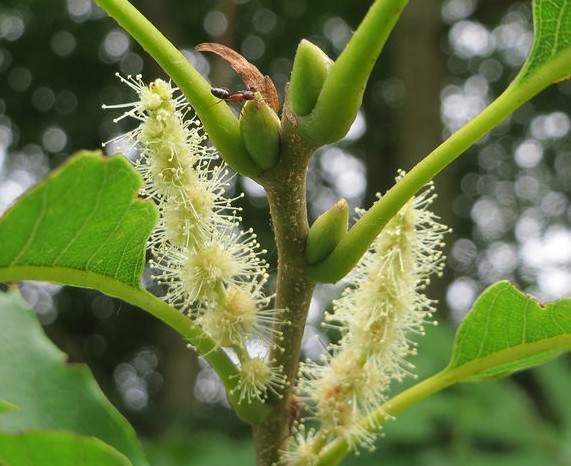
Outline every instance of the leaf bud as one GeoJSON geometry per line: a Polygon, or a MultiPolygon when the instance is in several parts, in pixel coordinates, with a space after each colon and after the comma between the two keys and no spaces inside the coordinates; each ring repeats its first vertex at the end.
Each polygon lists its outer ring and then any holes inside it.
{"type": "Polygon", "coordinates": [[[342,198],[329,210],[321,215],[313,224],[310,229],[307,240],[305,253],[306,259],[309,264],[315,264],[325,259],[333,250],[345,234],[347,230],[348,222],[348,205],[345,199],[342,198]]]}
{"type": "Polygon", "coordinates": [[[279,119],[275,112],[266,104],[260,94],[256,93],[255,99],[248,101],[244,106],[240,120],[240,125],[243,142],[251,157],[262,170],[268,170],[275,166],[279,157],[280,125],[279,119]]]}
{"type": "Polygon", "coordinates": [[[290,88],[292,108],[295,113],[300,116],[304,116],[310,113],[313,109],[316,103],[330,68],[333,62],[319,47],[306,40],[302,40],[299,45],[295,56],[291,78],[290,88]]]}

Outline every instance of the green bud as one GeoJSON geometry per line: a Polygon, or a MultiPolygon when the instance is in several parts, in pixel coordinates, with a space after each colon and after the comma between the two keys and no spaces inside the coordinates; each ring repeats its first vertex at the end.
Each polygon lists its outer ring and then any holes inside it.
{"type": "Polygon", "coordinates": [[[309,114],[313,109],[317,101],[326,77],[333,62],[319,47],[306,40],[302,40],[298,46],[294,61],[291,78],[290,89],[292,108],[297,115],[302,116],[309,114]]]}
{"type": "Polygon", "coordinates": [[[243,142],[251,157],[262,170],[268,170],[275,166],[279,157],[280,127],[280,122],[278,117],[274,111],[265,103],[260,93],[256,92],[256,99],[247,102],[244,106],[240,120],[240,126],[243,142]]]}
{"type": "Polygon", "coordinates": [[[330,144],[339,140],[347,134],[360,108],[366,84],[375,63],[392,29],[408,0],[376,0],[340,55],[330,68],[324,81],[317,100],[309,114],[299,116],[298,126],[300,133],[307,140],[316,145],[330,144]]]}
{"type": "Polygon", "coordinates": [[[345,199],[342,198],[329,210],[321,215],[313,224],[310,229],[307,240],[305,255],[307,262],[312,265],[324,260],[334,249],[347,231],[348,223],[348,205],[345,199]]]}

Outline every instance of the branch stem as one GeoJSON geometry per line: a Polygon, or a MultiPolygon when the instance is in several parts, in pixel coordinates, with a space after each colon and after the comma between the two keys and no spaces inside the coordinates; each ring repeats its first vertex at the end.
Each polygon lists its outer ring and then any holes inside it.
{"type": "Polygon", "coordinates": [[[254,435],[258,458],[258,466],[270,466],[279,462],[279,453],[288,437],[292,417],[296,417],[296,400],[292,398],[291,392],[297,372],[299,362],[301,343],[308,310],[315,284],[307,278],[304,253],[308,231],[306,195],[306,180],[307,166],[314,148],[309,146],[296,135],[296,120],[290,112],[290,105],[286,101],[282,121],[282,132],[279,162],[271,171],[264,174],[260,181],[266,190],[277,244],[278,258],[276,308],[281,311],[282,326],[280,330],[283,336],[272,351],[271,358],[276,360],[277,365],[282,367],[288,383],[280,395],[267,401],[273,408],[273,414],[264,422],[254,427],[254,435]]]}
{"type": "Polygon", "coordinates": [[[571,48],[525,79],[521,80],[516,79],[502,94],[476,117],[456,132],[416,165],[357,221],[329,256],[323,261],[308,268],[309,276],[319,282],[334,283],[343,278],[355,265],[390,219],[428,182],[486,134],[520,107],[549,85],[559,76],[571,67],[571,48]]]}
{"type": "Polygon", "coordinates": [[[18,266],[0,269],[0,283],[4,282],[26,280],[36,280],[94,289],[127,302],[149,313],[174,329],[192,345],[204,358],[211,366],[219,376],[229,395],[230,400],[238,415],[247,422],[252,423],[260,422],[268,413],[268,409],[261,403],[252,402],[252,404],[238,403],[238,394],[232,397],[231,393],[239,379],[239,373],[237,368],[222,348],[218,347],[210,337],[187,316],[181,313],[160,299],[141,288],[135,288],[117,280],[114,280],[96,273],[60,267],[18,266]]]}
{"type": "Polygon", "coordinates": [[[208,135],[223,158],[233,169],[240,173],[254,178],[258,176],[261,170],[252,160],[243,143],[237,118],[226,104],[216,105],[219,101],[210,92],[211,86],[190,63],[184,55],[148,20],[132,5],[126,0],[96,0],[96,2],[126,30],[157,62],[160,66],[172,79],[184,94],[198,115],[208,135]]]}

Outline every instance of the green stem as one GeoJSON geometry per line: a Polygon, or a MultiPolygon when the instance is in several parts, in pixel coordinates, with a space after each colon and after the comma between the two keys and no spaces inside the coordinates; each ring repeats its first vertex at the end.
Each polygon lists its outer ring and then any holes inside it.
{"type": "MultiPolygon", "coordinates": [[[[394,397],[378,408],[367,417],[360,422],[361,426],[369,431],[380,427],[389,419],[429,396],[447,387],[456,382],[456,378],[445,372],[441,372],[417,384],[394,397]]],[[[321,452],[317,466],[334,466],[339,464],[349,450],[349,446],[346,439],[338,438],[325,447],[321,452]]]]}
{"type": "Polygon", "coordinates": [[[415,166],[359,219],[340,242],[328,258],[318,264],[307,267],[309,276],[318,282],[333,283],[343,278],[355,265],[390,219],[429,181],[483,136],[542,90],[566,73],[571,67],[571,49],[562,53],[524,80],[516,79],[501,95],[476,117],[455,133],[415,166]]]}
{"type": "Polygon", "coordinates": [[[250,360],[251,359],[247,349],[245,345],[244,344],[240,344],[238,345],[234,345],[232,348],[236,354],[237,357],[241,364],[250,360]]]}
{"type": "MultiPolygon", "coordinates": [[[[0,283],[12,281],[29,280],[45,281],[86,288],[96,289],[101,292],[121,299],[147,312],[168,325],[189,341],[192,346],[198,351],[217,373],[229,394],[236,385],[239,379],[239,371],[223,349],[219,348],[211,338],[187,316],[183,314],[160,299],[141,288],[135,288],[119,281],[91,272],[59,267],[18,266],[0,269],[0,283]]],[[[268,409],[261,403],[242,404],[238,403],[238,395],[234,396],[229,395],[230,400],[239,416],[248,423],[258,423],[268,414],[268,409]]]]}
{"type": "Polygon", "coordinates": [[[376,0],[372,5],[350,40],[338,58],[330,69],[312,112],[304,116],[299,117],[299,130],[310,141],[317,144],[323,144],[335,142],[346,134],[354,120],[361,105],[363,94],[371,72],[393,27],[398,19],[408,0],[376,0]]]}
{"type": "Polygon", "coordinates": [[[272,397],[268,402],[273,409],[272,415],[261,424],[254,426],[254,437],[256,444],[258,466],[270,466],[279,463],[279,451],[284,448],[292,423],[299,411],[299,403],[291,394],[299,363],[301,343],[308,310],[315,284],[307,278],[305,267],[305,256],[304,252],[308,231],[306,195],[306,176],[309,159],[314,149],[306,145],[302,139],[298,137],[295,118],[290,112],[289,95],[287,95],[282,118],[282,136],[278,163],[271,171],[264,173],[260,181],[266,190],[275,234],[278,256],[277,284],[275,307],[280,310],[282,336],[272,350],[270,359],[276,361],[275,365],[282,367],[288,383],[278,397],[272,397]]]}
{"type": "Polygon", "coordinates": [[[235,170],[240,173],[253,178],[257,177],[261,171],[251,158],[242,141],[238,120],[226,104],[216,105],[219,101],[210,92],[211,86],[189,62],[183,54],[133,6],[126,0],[96,0],[99,5],[111,16],[154,58],[161,67],[173,80],[181,90],[198,115],[202,122],[206,132],[225,161],[235,170]]]}

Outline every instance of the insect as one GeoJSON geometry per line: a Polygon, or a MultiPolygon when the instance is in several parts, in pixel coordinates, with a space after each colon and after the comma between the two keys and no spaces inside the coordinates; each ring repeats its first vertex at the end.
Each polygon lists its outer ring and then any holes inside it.
{"type": "Polygon", "coordinates": [[[222,100],[224,100],[228,99],[231,95],[231,94],[228,88],[222,87],[214,87],[212,88],[211,89],[211,94],[216,97],[222,100]]]}
{"type": "Polygon", "coordinates": [[[232,94],[228,88],[218,87],[213,87],[211,90],[212,95],[224,101],[231,103],[242,103],[246,101],[255,99],[255,88],[250,87],[249,90],[243,90],[237,91],[232,94]]]}

